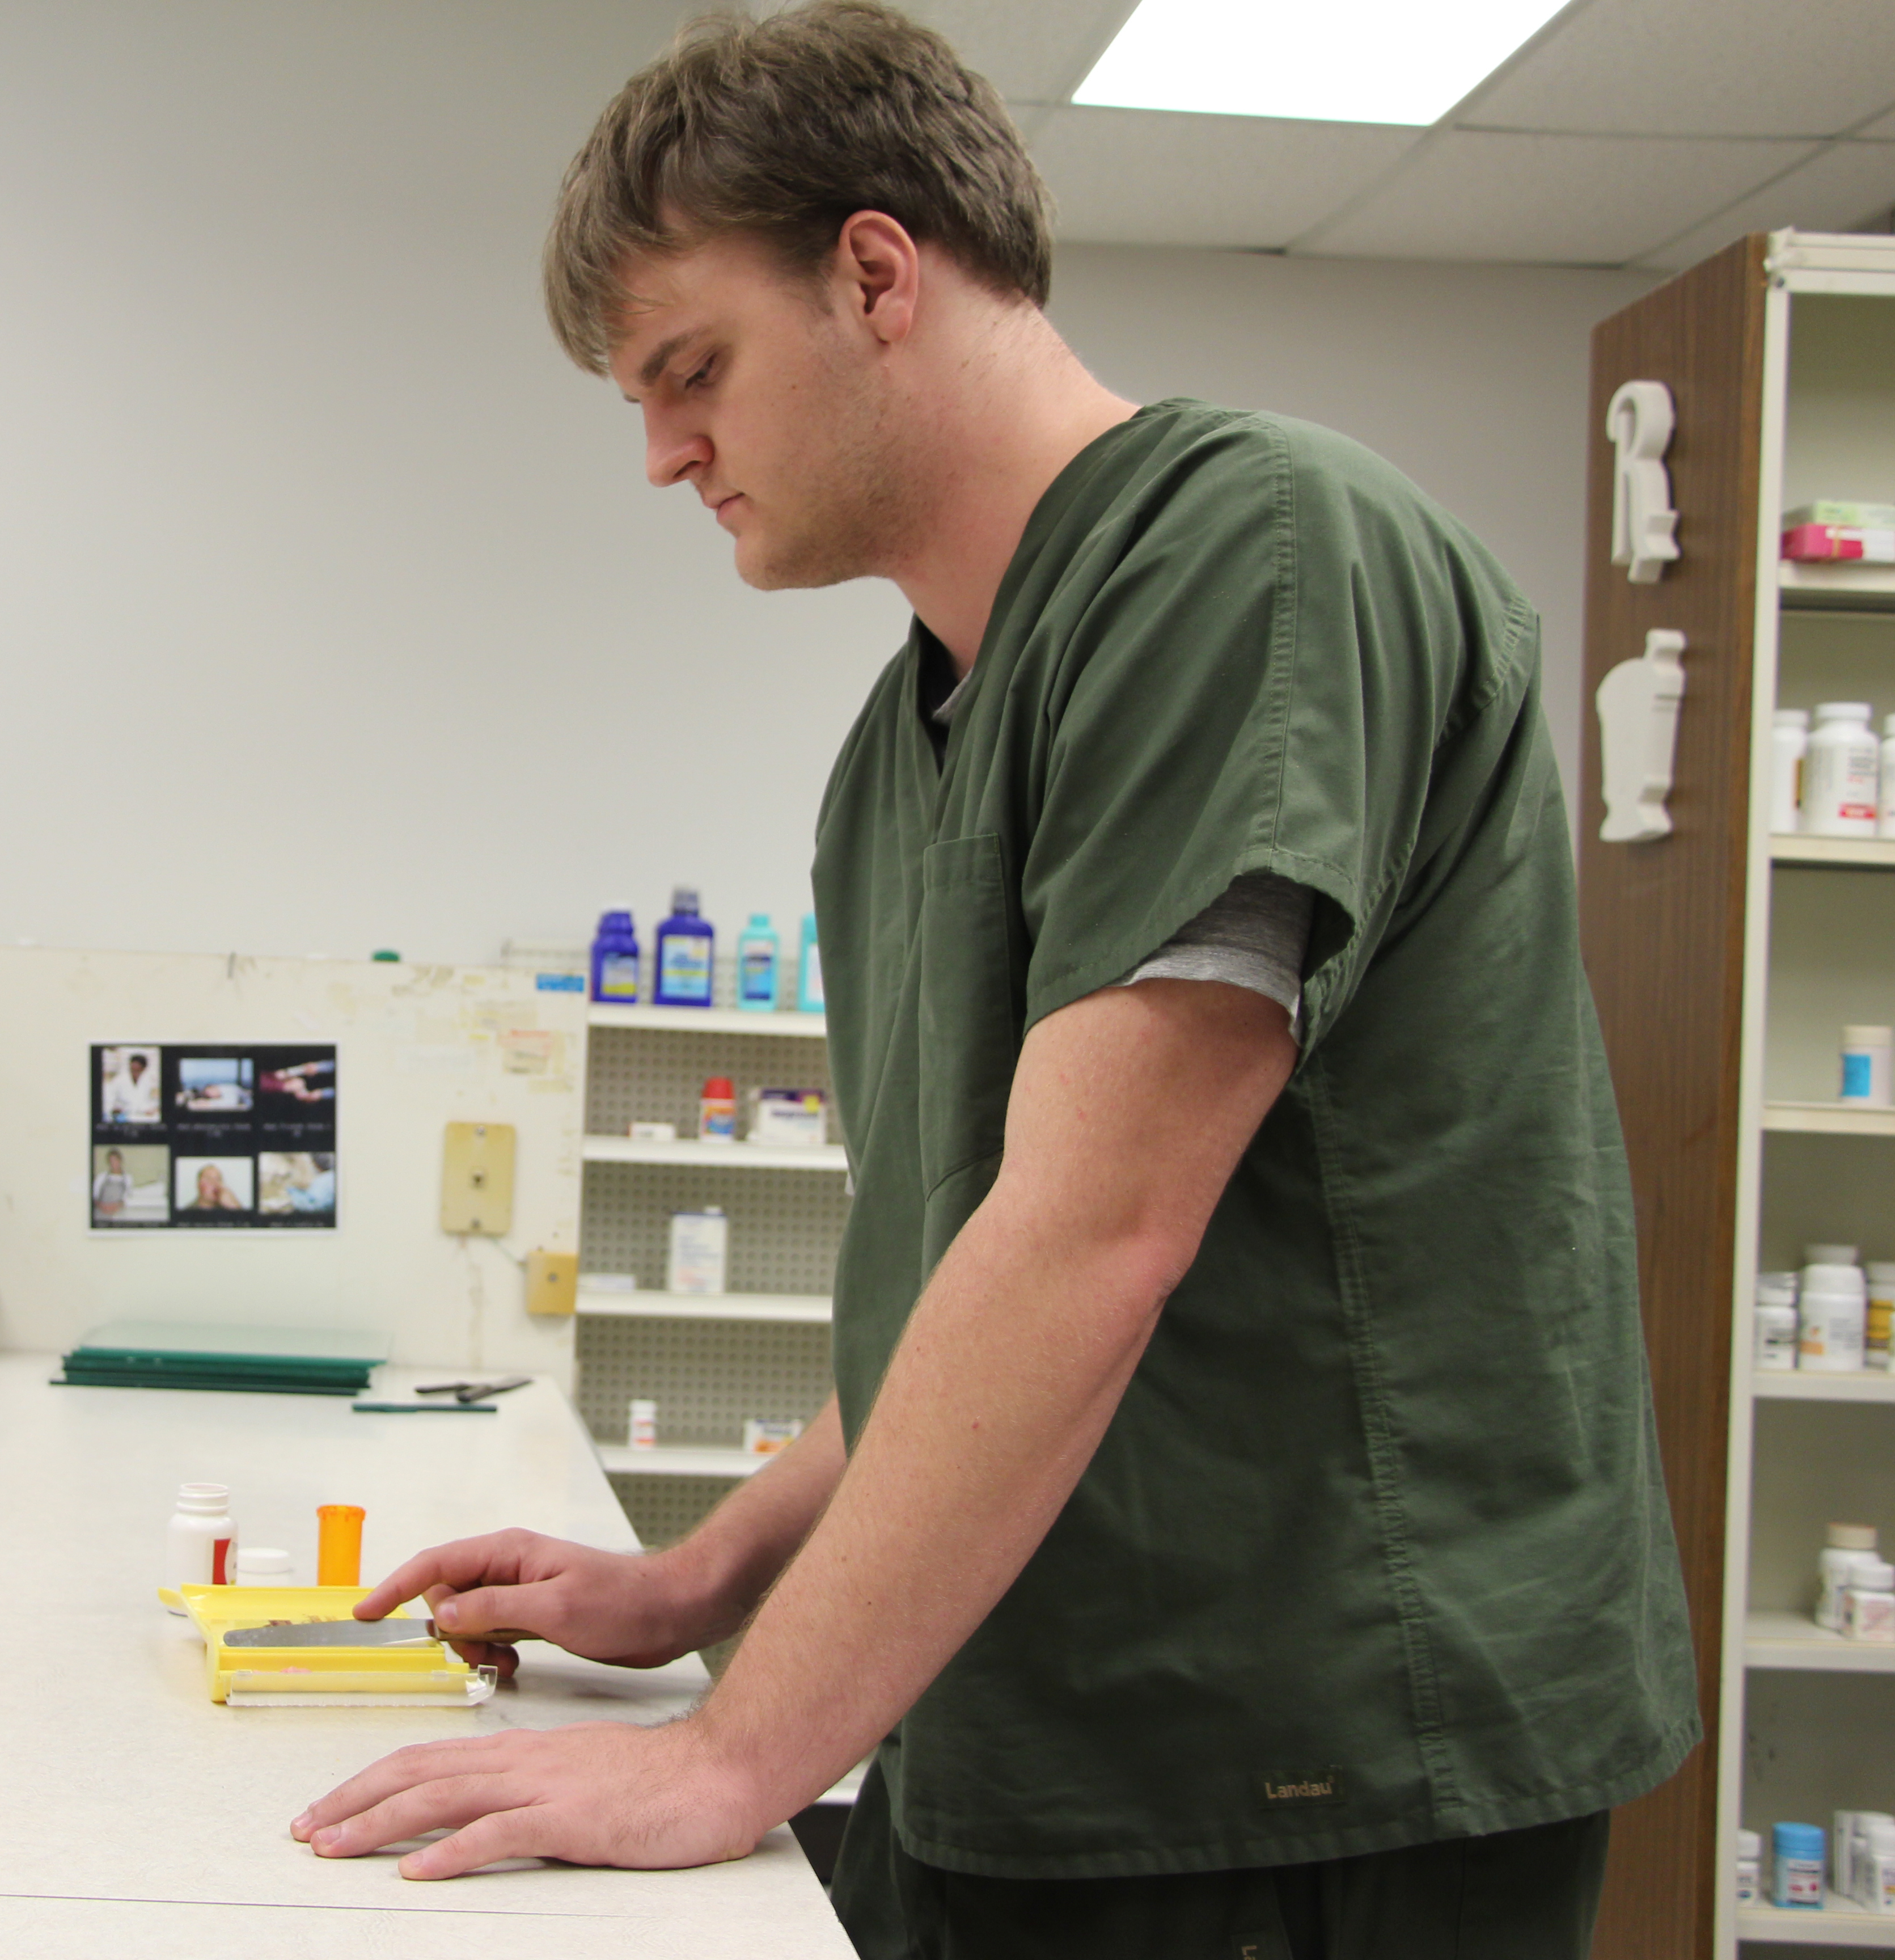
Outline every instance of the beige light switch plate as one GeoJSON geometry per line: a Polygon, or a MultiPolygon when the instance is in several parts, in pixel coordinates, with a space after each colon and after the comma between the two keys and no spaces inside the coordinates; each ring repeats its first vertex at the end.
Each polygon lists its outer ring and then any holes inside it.
{"type": "Polygon", "coordinates": [[[545,1316],[571,1316],[576,1312],[578,1255],[536,1249],[529,1253],[526,1265],[527,1293],[526,1303],[528,1312],[545,1316]]]}
{"type": "Polygon", "coordinates": [[[441,1214],[441,1229],[450,1233],[501,1236],[511,1230],[517,1131],[511,1124],[451,1122],[446,1126],[441,1214]]]}

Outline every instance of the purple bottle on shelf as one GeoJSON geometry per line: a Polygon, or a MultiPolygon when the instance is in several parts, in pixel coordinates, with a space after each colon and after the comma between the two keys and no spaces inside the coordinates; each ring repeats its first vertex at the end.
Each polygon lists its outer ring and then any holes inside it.
{"type": "Polygon", "coordinates": [[[714,929],[698,915],[698,894],[694,888],[675,888],[672,912],[657,930],[653,998],[657,1006],[710,1007],[713,1002],[714,929]]]}
{"type": "Polygon", "coordinates": [[[635,1004],[639,998],[639,947],[631,913],[628,910],[609,910],[603,914],[590,953],[590,998],[600,1004],[626,1005],[635,1004]]]}

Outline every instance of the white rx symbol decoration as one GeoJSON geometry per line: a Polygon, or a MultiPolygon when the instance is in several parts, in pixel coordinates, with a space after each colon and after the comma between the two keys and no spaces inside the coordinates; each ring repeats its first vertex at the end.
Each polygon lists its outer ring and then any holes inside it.
{"type": "Polygon", "coordinates": [[[1668,473],[1662,460],[1672,438],[1676,418],[1671,392],[1662,383],[1636,379],[1623,383],[1613,396],[1607,411],[1607,431],[1615,448],[1611,562],[1627,567],[1629,580],[1636,584],[1656,584],[1664,565],[1680,556],[1675,535],[1678,514],[1671,507],[1668,473]]]}

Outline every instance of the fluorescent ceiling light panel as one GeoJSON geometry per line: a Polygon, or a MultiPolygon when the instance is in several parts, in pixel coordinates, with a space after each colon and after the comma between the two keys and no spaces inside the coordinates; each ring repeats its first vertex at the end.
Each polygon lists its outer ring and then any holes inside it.
{"type": "Polygon", "coordinates": [[[1413,126],[1432,125],[1561,9],[1560,0],[1358,0],[1334,7],[1321,0],[1143,0],[1072,98],[1076,104],[1290,119],[1413,126]]]}

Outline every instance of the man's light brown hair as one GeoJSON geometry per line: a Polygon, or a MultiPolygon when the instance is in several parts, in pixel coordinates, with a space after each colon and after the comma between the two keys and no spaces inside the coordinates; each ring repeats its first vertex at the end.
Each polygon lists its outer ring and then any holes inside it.
{"type": "Polygon", "coordinates": [[[545,251],[543,278],[548,317],[562,348],[581,368],[603,375],[623,330],[627,266],[634,257],[672,256],[717,236],[747,232],[770,243],[790,272],[814,278],[835,247],[841,224],[857,211],[875,210],[898,219],[918,241],[936,243],[987,286],[1044,307],[1051,282],[1051,234],[1047,192],[996,90],[961,64],[945,39],[876,0],[817,0],[764,20],[716,15],[691,24],[665,55],[633,78],[608,107],[567,173],[545,251]]]}

